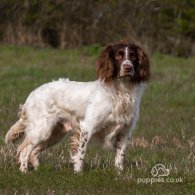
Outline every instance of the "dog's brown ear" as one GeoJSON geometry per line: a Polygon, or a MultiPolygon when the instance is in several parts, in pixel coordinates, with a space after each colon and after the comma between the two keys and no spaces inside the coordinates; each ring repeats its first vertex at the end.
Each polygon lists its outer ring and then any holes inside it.
{"type": "Polygon", "coordinates": [[[97,61],[96,70],[97,75],[98,79],[99,79],[109,85],[112,82],[113,78],[114,68],[112,56],[113,54],[113,47],[115,47],[111,44],[105,48],[99,57],[97,61]]]}
{"type": "Polygon", "coordinates": [[[139,82],[149,81],[150,75],[150,70],[149,59],[145,52],[138,46],[137,47],[137,51],[139,63],[139,77],[138,75],[139,79],[138,77],[139,82]]]}

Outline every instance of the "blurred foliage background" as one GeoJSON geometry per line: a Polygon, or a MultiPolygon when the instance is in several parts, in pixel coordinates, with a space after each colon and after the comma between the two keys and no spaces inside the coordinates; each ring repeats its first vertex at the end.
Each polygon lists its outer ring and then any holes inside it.
{"type": "Polygon", "coordinates": [[[45,47],[49,46],[63,49],[79,47],[84,45],[98,44],[102,45],[123,39],[128,39],[140,45],[149,53],[157,52],[173,54],[179,56],[184,56],[195,55],[195,0],[164,0],[162,1],[156,0],[81,0],[10,0],[0,0],[0,42],[19,45],[28,45],[36,47],[45,47]]]}

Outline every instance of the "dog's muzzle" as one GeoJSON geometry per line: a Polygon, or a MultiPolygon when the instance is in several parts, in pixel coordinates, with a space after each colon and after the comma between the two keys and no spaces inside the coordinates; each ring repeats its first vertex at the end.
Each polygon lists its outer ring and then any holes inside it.
{"type": "Polygon", "coordinates": [[[131,61],[129,60],[125,60],[121,65],[120,77],[121,76],[133,76],[134,74],[134,67],[131,61]]]}

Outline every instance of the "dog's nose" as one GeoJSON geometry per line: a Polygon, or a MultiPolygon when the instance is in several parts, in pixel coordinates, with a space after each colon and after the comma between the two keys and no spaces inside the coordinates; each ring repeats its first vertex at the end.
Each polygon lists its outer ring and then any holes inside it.
{"type": "Polygon", "coordinates": [[[124,71],[127,72],[131,72],[133,70],[133,66],[128,64],[124,64],[124,71]]]}

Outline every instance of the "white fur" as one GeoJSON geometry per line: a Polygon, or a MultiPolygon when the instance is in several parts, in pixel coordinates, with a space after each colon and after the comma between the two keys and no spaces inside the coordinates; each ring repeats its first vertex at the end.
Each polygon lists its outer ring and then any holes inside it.
{"type": "Polygon", "coordinates": [[[80,133],[84,135],[80,139],[79,144],[78,153],[71,156],[74,166],[75,173],[82,170],[82,162],[84,158],[87,146],[87,144],[91,137],[98,139],[105,147],[113,148],[113,144],[117,144],[116,149],[115,165],[119,170],[123,170],[123,157],[127,144],[128,136],[129,138],[133,129],[134,129],[139,116],[139,108],[144,84],[130,85],[124,80],[117,81],[110,86],[105,85],[105,83],[98,80],[93,82],[80,82],[70,81],[67,79],[59,79],[61,80],[45,84],[35,90],[30,94],[22,108],[22,112],[26,114],[27,121],[26,122],[26,139],[31,141],[30,146],[24,150],[31,149],[24,158],[24,152],[21,152],[20,159],[21,165],[20,170],[24,171],[27,165],[27,159],[30,154],[37,145],[47,140],[51,136],[53,127],[60,119],[64,119],[65,123],[64,125],[69,127],[68,131],[74,130],[76,126],[74,118],[76,118],[79,122],[80,133]],[[117,136],[120,138],[118,142],[114,141],[117,136]],[[74,114],[71,115],[67,113],[67,110],[74,114]]]}

